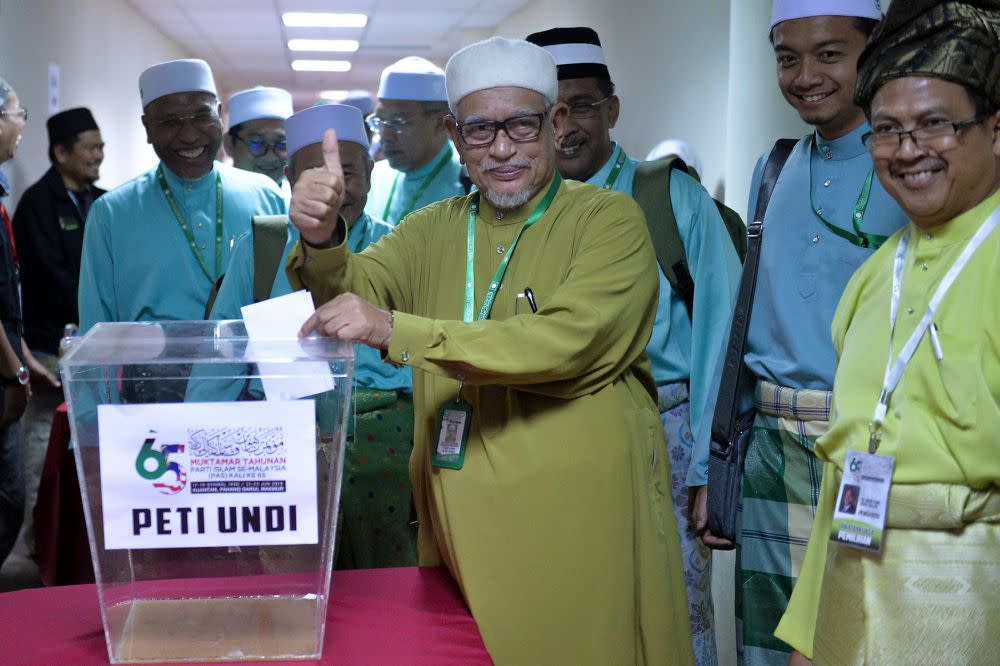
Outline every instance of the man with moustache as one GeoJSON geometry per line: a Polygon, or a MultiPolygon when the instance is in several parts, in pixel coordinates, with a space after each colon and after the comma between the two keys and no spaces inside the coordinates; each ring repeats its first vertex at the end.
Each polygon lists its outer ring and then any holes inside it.
{"type": "MultiPolygon", "coordinates": [[[[383,362],[378,351],[361,344],[355,345],[354,383],[349,437],[345,455],[340,507],[343,520],[337,543],[337,568],[368,568],[417,565],[416,532],[411,526],[411,490],[406,468],[413,445],[413,408],[411,370],[383,362]]],[[[325,104],[309,108],[289,117],[285,122],[288,145],[287,179],[292,186],[303,172],[323,165],[322,142],[324,131],[332,127],[337,133],[344,189],[340,212],[348,228],[347,242],[353,252],[359,252],[391,231],[393,227],[364,213],[372,164],[363,116],[356,107],[337,104],[325,104]]],[[[210,319],[241,319],[240,307],[253,303],[256,271],[268,269],[255,263],[257,237],[252,232],[237,240],[225,279],[220,288],[210,319]]],[[[270,298],[288,294],[292,291],[283,267],[300,234],[290,224],[281,260],[275,264],[270,298]]]]}
{"type": "MultiPolygon", "coordinates": [[[[861,57],[855,99],[865,110],[872,128],[865,136],[880,181],[911,219],[850,279],[833,320],[833,341],[839,357],[833,395],[833,421],[815,448],[825,466],[816,517],[803,569],[776,635],[819,664],[982,664],[996,662],[1000,609],[996,585],[1000,578],[1000,463],[995,436],[1000,425],[1000,354],[995,343],[1000,316],[995,287],[1000,256],[1000,81],[1000,0],[944,1],[916,0],[893,3],[861,57]],[[846,489],[858,458],[863,475],[877,468],[866,452],[893,460],[880,554],[838,543],[833,521],[838,487],[846,489]]],[[[859,510],[877,505],[862,489],[859,510]]]]}
{"type": "MultiPolygon", "coordinates": [[[[32,507],[39,474],[47,448],[53,415],[64,397],[58,380],[58,346],[68,324],[77,325],[79,321],[77,298],[85,221],[91,204],[106,191],[95,186],[104,157],[104,143],[99,129],[89,109],[80,106],[52,115],[47,122],[51,167],[42,178],[27,189],[19,201],[13,220],[14,233],[19,256],[24,318],[24,338],[33,355],[48,370],[44,375],[36,375],[24,421],[26,472],[28,476],[28,505],[32,507]]],[[[26,516],[26,535],[30,534],[31,513],[26,516]]],[[[29,548],[33,548],[33,539],[27,538],[29,548]]]]}
{"type": "MultiPolygon", "coordinates": [[[[871,159],[860,139],[869,128],[853,97],[857,60],[881,14],[873,0],[774,0],[770,36],[776,57],[778,85],[785,99],[815,131],[797,142],[775,185],[763,222],[761,253],[744,361],[757,388],[740,396],[744,409],[756,408],[754,428],[746,456],[737,539],[736,603],[738,656],[743,664],[785,664],[791,647],[772,636],[801,567],[819,493],[821,467],[814,454],[815,439],[826,430],[836,360],[829,333],[835,307],[851,275],[906,219],[874,176],[871,159]]],[[[707,474],[712,417],[699,424],[688,484],[698,488],[695,511],[696,525],[704,531],[707,521],[707,474]]],[[[766,155],[755,168],[748,211],[753,214],[766,155]]],[[[705,531],[702,537],[708,545],[732,545],[705,531]]],[[[705,413],[714,414],[718,389],[711,390],[705,413]]],[[[718,386],[722,363],[718,363],[714,384],[718,386]]]]}
{"type": "MultiPolygon", "coordinates": [[[[722,345],[740,274],[740,261],[726,227],[712,198],[695,180],[677,168],[661,186],[673,209],[689,271],[696,287],[690,313],[681,294],[674,290],[662,270],[657,271],[659,292],[655,322],[647,349],[657,387],[658,406],[671,462],[673,501],[684,561],[695,655],[699,666],[708,666],[717,663],[711,590],[710,552],[688,523],[688,490],[686,480],[693,442],[692,432],[701,422],[718,350],[722,345]]],[[[556,163],[562,176],[632,195],[638,161],[628,157],[621,146],[611,140],[610,131],[617,122],[620,106],[597,33],[589,28],[554,28],[529,35],[526,40],[544,47],[558,63],[559,100],[569,107],[564,136],[556,143],[556,163]]]]}
{"type": "Polygon", "coordinates": [[[394,226],[408,214],[431,203],[466,193],[460,181],[461,166],[457,153],[449,140],[444,119],[448,111],[444,72],[432,63],[422,58],[410,56],[394,63],[382,72],[374,114],[367,119],[370,129],[379,134],[381,151],[386,159],[377,162],[372,173],[372,186],[365,212],[394,226]]]}
{"type": "Polygon", "coordinates": [[[291,286],[308,286],[320,307],[304,324],[302,334],[317,332],[379,348],[391,362],[413,367],[416,426],[410,468],[419,523],[418,546],[421,566],[446,566],[460,585],[493,660],[499,664],[691,664],[693,660],[682,568],[669,492],[670,464],[654,402],[655,387],[644,352],[656,312],[655,258],[639,208],[628,196],[560,178],[555,162],[555,143],[563,134],[568,108],[559,102],[555,63],[545,50],[524,41],[493,38],[457,51],[446,66],[450,133],[479,191],[465,197],[452,197],[411,214],[389,234],[357,255],[349,251],[346,222],[337,216],[344,185],[332,131],[324,140],[324,167],[303,173],[294,187],[291,217],[302,237],[288,259],[291,286]],[[448,423],[454,423],[460,445],[448,444],[448,423]]]}
{"type": "Polygon", "coordinates": [[[95,186],[104,157],[104,143],[99,129],[89,109],[81,107],[59,112],[48,119],[49,155],[52,166],[41,179],[28,188],[20,200],[13,219],[15,237],[21,263],[21,280],[24,300],[25,338],[32,352],[44,354],[54,361],[66,324],[79,324],[77,296],[85,223],[91,204],[106,191],[95,186]]]}
{"type": "MultiPolygon", "coordinates": [[[[233,167],[269,176],[284,191],[287,187],[285,181],[285,166],[287,158],[287,147],[285,121],[293,112],[291,93],[279,88],[258,86],[233,94],[229,100],[229,130],[223,138],[225,151],[233,158],[233,167]]],[[[290,187],[286,195],[290,199],[290,187]]]]}
{"type": "Polygon", "coordinates": [[[84,333],[97,322],[125,321],[194,320],[203,318],[213,284],[225,273],[234,240],[250,230],[251,217],[262,214],[283,214],[286,210],[282,195],[270,178],[220,164],[214,160],[222,142],[222,128],[216,91],[210,67],[202,60],[175,60],[152,66],[141,74],[139,81],[147,139],[159,157],[161,164],[98,199],[91,208],[85,231],[79,293],[80,327],[84,333]]]}

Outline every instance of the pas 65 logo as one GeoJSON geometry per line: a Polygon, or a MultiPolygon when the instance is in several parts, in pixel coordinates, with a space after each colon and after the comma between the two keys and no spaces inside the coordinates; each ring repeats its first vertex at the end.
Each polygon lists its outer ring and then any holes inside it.
{"type": "Polygon", "coordinates": [[[187,479],[186,471],[178,461],[169,459],[170,454],[182,454],[186,447],[182,444],[160,444],[157,451],[154,447],[156,436],[156,431],[150,431],[150,436],[146,438],[135,461],[135,469],[142,478],[153,481],[152,485],[164,494],[177,494],[185,487],[187,479]]]}

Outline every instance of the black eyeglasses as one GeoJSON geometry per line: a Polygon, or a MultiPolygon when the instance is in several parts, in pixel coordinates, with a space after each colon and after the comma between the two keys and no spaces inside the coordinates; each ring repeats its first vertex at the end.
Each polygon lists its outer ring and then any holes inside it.
{"type": "Polygon", "coordinates": [[[239,136],[235,136],[235,138],[246,145],[249,153],[254,157],[261,157],[267,154],[270,149],[277,155],[285,155],[287,152],[287,140],[283,139],[273,142],[262,139],[245,139],[239,136]]]}
{"type": "Polygon", "coordinates": [[[904,137],[909,136],[916,146],[923,147],[928,147],[941,151],[948,150],[954,147],[957,135],[960,131],[983,122],[989,115],[977,115],[971,119],[957,123],[949,122],[936,122],[907,131],[885,130],[873,130],[862,135],[861,140],[869,150],[875,153],[884,153],[893,152],[901,146],[904,137]]]}
{"type": "Polygon", "coordinates": [[[24,107],[22,107],[17,109],[0,111],[0,117],[11,118],[20,117],[25,123],[28,119],[28,110],[24,107]]]}
{"type": "Polygon", "coordinates": [[[165,132],[172,134],[176,134],[189,122],[197,129],[201,131],[206,131],[219,122],[219,117],[215,111],[179,116],[170,116],[162,119],[150,121],[153,126],[165,132]]]}
{"type": "Polygon", "coordinates": [[[570,116],[576,119],[588,119],[596,116],[601,105],[611,99],[611,95],[593,102],[580,102],[569,105],[569,110],[570,116]]]}
{"type": "Polygon", "coordinates": [[[472,147],[483,147],[491,144],[495,141],[498,131],[502,129],[509,138],[516,142],[527,142],[537,139],[541,132],[543,121],[548,114],[548,110],[540,113],[515,116],[499,121],[474,121],[456,125],[457,132],[464,143],[472,147]]]}

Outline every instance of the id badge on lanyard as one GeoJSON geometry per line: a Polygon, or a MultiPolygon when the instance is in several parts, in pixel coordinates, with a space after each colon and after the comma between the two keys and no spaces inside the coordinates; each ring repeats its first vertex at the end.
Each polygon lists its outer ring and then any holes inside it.
{"type": "Polygon", "coordinates": [[[883,427],[891,398],[925,333],[930,339],[935,358],[940,362],[946,352],[941,347],[933,320],[939,305],[975,252],[1000,223],[1000,208],[987,218],[969,241],[936,288],[920,321],[894,360],[892,341],[900,302],[902,278],[909,241],[907,233],[902,234],[894,259],[890,314],[889,348],[882,389],[869,426],[870,434],[868,452],[848,451],[833,517],[831,537],[833,541],[868,550],[879,551],[883,543],[887,512],[887,505],[894,466],[894,457],[876,455],[883,433],[883,427]]]}
{"type": "MultiPolygon", "coordinates": [[[[463,467],[473,412],[472,406],[461,397],[463,378],[459,376],[459,387],[457,396],[443,405],[439,413],[437,438],[431,461],[435,467],[459,470],[463,467]]],[[[509,262],[523,233],[547,212],[560,187],[561,176],[557,172],[544,198],[538,203],[507,250],[490,284],[478,314],[474,319],[481,321],[489,317],[496,295],[501,285],[509,262]]],[[[468,217],[467,242],[467,264],[463,320],[468,324],[474,320],[473,307],[475,240],[475,224],[478,213],[479,197],[477,192],[473,197],[468,217]]]]}

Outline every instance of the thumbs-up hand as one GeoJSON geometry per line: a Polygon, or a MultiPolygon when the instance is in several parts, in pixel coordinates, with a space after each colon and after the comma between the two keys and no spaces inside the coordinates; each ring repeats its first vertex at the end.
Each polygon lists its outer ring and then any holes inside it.
{"type": "Polygon", "coordinates": [[[344,191],[344,178],[340,160],[336,132],[332,129],[327,129],[324,133],[322,146],[323,165],[301,171],[292,189],[292,199],[289,215],[292,222],[299,231],[303,239],[311,245],[320,246],[328,245],[335,231],[344,191]]]}

